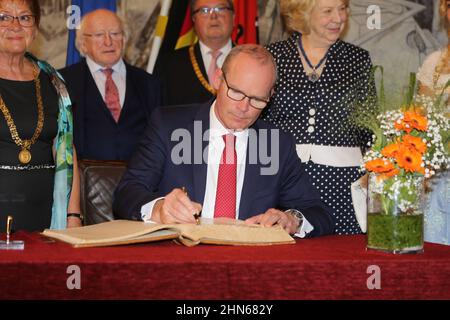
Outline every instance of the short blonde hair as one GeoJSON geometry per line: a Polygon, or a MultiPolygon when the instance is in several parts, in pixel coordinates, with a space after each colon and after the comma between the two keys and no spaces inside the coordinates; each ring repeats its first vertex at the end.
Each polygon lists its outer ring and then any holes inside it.
{"type": "MultiPolygon", "coordinates": [[[[283,17],[286,27],[290,32],[297,31],[303,34],[310,34],[310,15],[312,11],[316,4],[316,0],[280,0],[280,6],[281,16],[283,17]]],[[[348,7],[350,0],[341,0],[348,7]]]]}
{"type": "Polygon", "coordinates": [[[448,30],[450,27],[450,23],[447,18],[447,0],[442,0],[440,1],[439,12],[442,19],[443,24],[448,30]]]}

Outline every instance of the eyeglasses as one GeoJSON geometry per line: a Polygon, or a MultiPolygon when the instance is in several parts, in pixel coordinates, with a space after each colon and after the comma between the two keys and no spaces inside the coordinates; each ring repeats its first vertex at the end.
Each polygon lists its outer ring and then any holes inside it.
{"type": "Polygon", "coordinates": [[[241,101],[246,98],[249,98],[249,102],[251,106],[255,108],[260,110],[265,108],[269,101],[270,100],[265,100],[258,98],[249,96],[240,91],[229,86],[228,82],[227,82],[225,74],[223,74],[223,78],[227,87],[227,96],[231,99],[235,101],[241,101]]]}
{"type": "Polygon", "coordinates": [[[13,24],[15,19],[17,19],[19,23],[22,27],[32,27],[35,23],[36,20],[34,15],[28,15],[14,16],[6,14],[0,14],[0,26],[3,27],[7,27],[13,24]]]}
{"type": "Polygon", "coordinates": [[[233,10],[229,7],[211,7],[213,8],[207,7],[201,7],[201,8],[194,10],[192,14],[194,15],[198,13],[202,16],[207,17],[205,16],[212,15],[212,13],[216,13],[218,15],[223,15],[227,12],[225,11],[231,11],[233,10]]]}
{"type": "Polygon", "coordinates": [[[123,32],[121,31],[111,31],[107,32],[87,33],[82,34],[85,36],[90,37],[95,41],[98,42],[104,41],[106,38],[108,34],[110,38],[115,41],[120,40],[122,40],[123,36],[123,32]]]}

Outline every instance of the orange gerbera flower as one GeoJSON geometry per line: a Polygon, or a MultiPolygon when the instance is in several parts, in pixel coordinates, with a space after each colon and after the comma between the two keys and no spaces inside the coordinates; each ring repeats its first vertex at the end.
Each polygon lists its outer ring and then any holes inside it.
{"type": "Polygon", "coordinates": [[[370,161],[365,164],[366,169],[369,171],[380,173],[384,173],[389,172],[395,169],[394,165],[389,160],[383,159],[378,158],[370,161]]]}
{"type": "Polygon", "coordinates": [[[400,145],[396,143],[394,143],[389,145],[388,145],[381,150],[381,154],[386,157],[395,157],[400,147],[400,145]]]}
{"type": "Polygon", "coordinates": [[[398,174],[399,174],[400,171],[398,169],[394,169],[388,172],[382,174],[388,178],[390,178],[398,174]]]}
{"type": "Polygon", "coordinates": [[[399,131],[404,131],[408,133],[410,133],[412,130],[413,129],[410,124],[406,122],[403,120],[399,120],[394,123],[394,125],[395,129],[399,131]]]}
{"type": "Polygon", "coordinates": [[[426,145],[420,137],[416,137],[411,135],[405,135],[403,138],[403,145],[404,145],[411,148],[412,147],[413,148],[422,154],[426,151],[427,147],[426,145]]]}
{"type": "Polygon", "coordinates": [[[406,111],[404,114],[404,119],[403,121],[407,123],[413,128],[420,131],[426,131],[427,129],[427,118],[421,115],[414,111],[406,111]]]}
{"type": "Polygon", "coordinates": [[[402,130],[408,133],[409,133],[414,129],[421,131],[426,131],[427,129],[427,118],[414,111],[407,111],[403,113],[404,117],[403,120],[397,121],[394,124],[394,126],[397,130],[402,131],[402,130]]]}
{"type": "Polygon", "coordinates": [[[419,152],[413,149],[403,146],[402,146],[398,152],[396,156],[396,159],[399,166],[407,171],[412,172],[417,172],[424,173],[424,167],[420,166],[422,165],[422,154],[419,152]]]}

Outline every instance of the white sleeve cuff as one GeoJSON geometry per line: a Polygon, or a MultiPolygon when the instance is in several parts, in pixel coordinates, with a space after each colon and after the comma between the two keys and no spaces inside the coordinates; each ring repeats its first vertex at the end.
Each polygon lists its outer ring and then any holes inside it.
{"type": "Polygon", "coordinates": [[[161,198],[157,198],[150,202],[146,204],[141,207],[141,216],[143,221],[149,223],[155,223],[155,222],[151,220],[152,213],[154,206],[158,200],[164,199],[164,197],[159,197],[161,198]]]}
{"type": "Polygon", "coordinates": [[[303,218],[303,221],[301,225],[297,231],[294,235],[295,237],[304,238],[305,238],[307,234],[308,234],[314,230],[314,228],[309,222],[302,214],[303,218]]]}

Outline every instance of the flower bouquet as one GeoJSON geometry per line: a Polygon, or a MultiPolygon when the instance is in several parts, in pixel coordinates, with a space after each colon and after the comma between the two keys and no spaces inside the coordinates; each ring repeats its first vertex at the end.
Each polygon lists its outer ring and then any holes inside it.
{"type": "Polygon", "coordinates": [[[449,150],[448,146],[450,125],[449,120],[444,114],[444,108],[442,96],[434,100],[423,96],[414,96],[415,78],[412,77],[408,94],[401,104],[387,103],[384,94],[382,84],[380,95],[375,105],[372,100],[372,110],[377,110],[376,114],[359,112],[356,108],[354,119],[356,124],[373,132],[373,138],[363,158],[362,170],[369,172],[367,212],[367,248],[397,253],[423,252],[423,213],[425,182],[440,170],[449,166],[449,150]]]}

